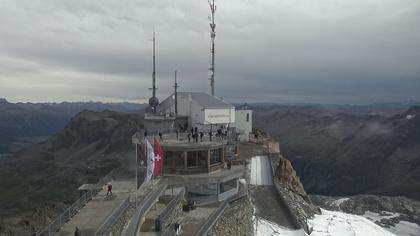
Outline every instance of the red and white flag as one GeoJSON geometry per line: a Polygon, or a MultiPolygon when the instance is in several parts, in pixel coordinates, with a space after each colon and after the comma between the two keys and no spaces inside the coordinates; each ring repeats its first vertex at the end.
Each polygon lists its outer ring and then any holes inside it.
{"type": "Polygon", "coordinates": [[[154,154],[154,161],[155,159],[154,167],[153,176],[157,176],[163,165],[163,151],[159,143],[155,137],[154,140],[154,150],[153,148],[154,154]]]}
{"type": "Polygon", "coordinates": [[[146,151],[145,149],[147,160],[147,166],[145,182],[150,181],[154,173],[155,165],[155,160],[154,149],[148,140],[146,140],[146,151]]]}

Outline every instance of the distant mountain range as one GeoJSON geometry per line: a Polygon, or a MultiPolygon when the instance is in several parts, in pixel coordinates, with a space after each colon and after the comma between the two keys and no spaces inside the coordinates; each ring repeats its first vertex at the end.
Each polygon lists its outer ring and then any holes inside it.
{"type": "Polygon", "coordinates": [[[327,112],[331,114],[342,113],[347,113],[355,115],[371,115],[392,116],[405,111],[411,107],[420,105],[420,101],[405,101],[407,102],[380,103],[359,105],[343,104],[322,104],[300,103],[287,103],[283,104],[275,103],[253,103],[249,104],[253,107],[264,108],[272,108],[276,109],[281,108],[287,108],[292,107],[299,110],[312,110],[312,111],[325,113],[327,112]]]}
{"type": "Polygon", "coordinates": [[[283,153],[292,163],[301,178],[307,192],[311,194],[334,195],[375,194],[398,196],[405,196],[420,200],[420,107],[414,106],[398,114],[390,116],[382,116],[375,114],[357,114],[350,112],[344,113],[340,110],[325,109],[319,106],[285,106],[273,105],[254,107],[254,126],[259,127],[266,131],[279,141],[283,153]]]}
{"type": "Polygon", "coordinates": [[[139,110],[144,108],[144,104],[124,103],[111,103],[89,102],[73,102],[51,103],[10,103],[5,99],[0,99],[0,154],[4,153],[17,151],[34,143],[45,139],[45,137],[62,130],[72,117],[83,110],[100,111],[106,110],[123,111],[139,110]]]}
{"type": "Polygon", "coordinates": [[[75,190],[83,183],[95,183],[112,170],[124,166],[127,171],[135,165],[135,153],[131,138],[134,133],[143,127],[143,111],[127,112],[120,112],[108,111],[96,112],[84,110],[70,120],[64,129],[53,135],[43,142],[35,144],[15,154],[11,157],[0,159],[0,188],[2,192],[0,196],[0,233],[11,231],[11,235],[31,235],[34,226],[40,227],[53,218],[69,204],[76,200],[80,194],[75,190]]]}
{"type": "MultiPolygon", "coordinates": [[[[127,111],[141,109],[142,105],[130,104],[72,103],[50,104],[15,104],[2,101],[0,105],[0,130],[4,138],[28,136],[49,135],[47,139],[18,152],[10,158],[0,158],[0,165],[0,229],[8,229],[25,234],[31,230],[26,222],[37,225],[42,225],[78,196],[75,189],[83,183],[94,182],[114,168],[125,166],[127,170],[134,165],[134,148],[131,142],[131,136],[143,126],[142,111],[127,111]],[[94,110],[112,109],[126,112],[116,112],[107,110],[99,112],[84,110],[88,108],[94,110]],[[77,115],[70,118],[72,112],[77,115]]],[[[254,126],[262,128],[279,141],[284,156],[290,160],[301,178],[307,192],[314,194],[335,195],[350,195],[362,193],[393,195],[401,195],[420,200],[420,107],[415,106],[396,115],[391,116],[369,115],[370,113],[347,112],[323,106],[288,106],[270,104],[250,107],[254,110],[254,126]]]]}

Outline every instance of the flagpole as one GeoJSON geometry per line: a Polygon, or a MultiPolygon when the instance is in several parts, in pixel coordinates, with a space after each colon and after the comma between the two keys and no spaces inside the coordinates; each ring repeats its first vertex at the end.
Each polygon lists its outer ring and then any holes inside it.
{"type": "Polygon", "coordinates": [[[144,139],[144,147],[145,153],[144,153],[146,158],[145,163],[146,161],[146,177],[147,179],[148,171],[149,161],[148,157],[147,144],[147,140],[145,136],[144,139]]]}
{"type": "Polygon", "coordinates": [[[135,147],[136,161],[136,178],[135,182],[136,184],[135,191],[137,191],[138,187],[138,149],[137,145],[139,144],[135,143],[136,149],[135,147]]]}

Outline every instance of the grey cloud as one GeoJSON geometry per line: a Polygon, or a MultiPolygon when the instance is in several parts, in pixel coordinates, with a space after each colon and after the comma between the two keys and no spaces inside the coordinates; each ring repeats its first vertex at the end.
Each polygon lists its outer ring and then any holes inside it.
{"type": "MultiPolygon", "coordinates": [[[[347,103],[365,103],[410,100],[420,100],[420,26],[420,3],[416,0],[386,0],[356,1],[334,0],[266,0],[262,1],[233,0],[229,1],[218,1],[216,50],[216,94],[234,102],[246,101],[347,103]]],[[[92,98],[116,100],[133,100],[146,99],[149,95],[151,71],[151,38],[154,27],[157,33],[158,84],[160,98],[172,91],[173,70],[179,69],[182,90],[209,91],[207,70],[209,66],[208,6],[206,1],[181,0],[177,1],[164,0],[154,1],[104,0],[22,1],[4,0],[0,4],[0,95],[12,100],[58,100],[92,98]],[[33,83],[41,85],[32,90],[25,88],[24,83],[33,83]],[[59,91],[45,95],[52,88],[59,91]]]]}

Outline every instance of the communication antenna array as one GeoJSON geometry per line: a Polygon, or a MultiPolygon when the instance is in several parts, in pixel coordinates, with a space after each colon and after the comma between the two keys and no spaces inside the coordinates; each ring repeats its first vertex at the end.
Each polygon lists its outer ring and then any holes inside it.
{"type": "Polygon", "coordinates": [[[215,4],[215,0],[208,0],[209,5],[210,9],[210,15],[208,16],[210,23],[210,27],[211,47],[211,61],[210,65],[209,72],[211,87],[211,95],[214,96],[215,94],[215,45],[216,29],[215,18],[215,14],[217,7],[215,4]]]}

